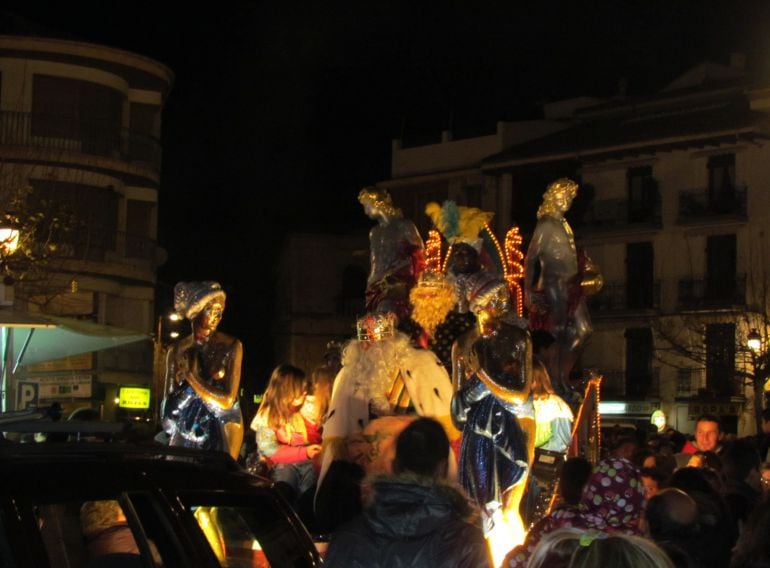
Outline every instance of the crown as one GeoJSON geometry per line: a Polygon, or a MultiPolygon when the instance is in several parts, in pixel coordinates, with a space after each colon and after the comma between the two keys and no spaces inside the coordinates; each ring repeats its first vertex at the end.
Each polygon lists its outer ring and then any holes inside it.
{"type": "Polygon", "coordinates": [[[375,341],[395,336],[396,317],[392,312],[385,313],[369,314],[359,319],[356,324],[358,341],[375,341]]]}

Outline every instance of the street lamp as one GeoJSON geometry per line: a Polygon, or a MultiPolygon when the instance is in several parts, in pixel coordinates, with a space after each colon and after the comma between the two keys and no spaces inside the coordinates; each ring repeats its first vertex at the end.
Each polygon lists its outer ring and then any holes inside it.
{"type": "Polygon", "coordinates": [[[14,253],[18,247],[20,234],[18,229],[7,227],[0,227],[0,253],[4,258],[14,253]]]}
{"type": "Polygon", "coordinates": [[[756,355],[760,351],[762,342],[761,341],[761,336],[755,328],[752,328],[749,333],[747,337],[747,345],[752,352],[756,355]]]}
{"type": "Polygon", "coordinates": [[[18,249],[20,234],[19,230],[14,228],[5,226],[0,228],[0,265],[2,272],[2,281],[0,284],[0,305],[9,306],[13,306],[13,288],[14,280],[9,270],[7,262],[9,257],[18,249]]]}

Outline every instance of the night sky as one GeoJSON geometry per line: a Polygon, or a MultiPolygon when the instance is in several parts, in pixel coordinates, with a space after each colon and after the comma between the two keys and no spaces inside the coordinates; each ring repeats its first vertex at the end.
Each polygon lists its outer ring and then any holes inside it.
{"type": "Polygon", "coordinates": [[[269,334],[274,268],[282,237],[290,231],[363,232],[371,225],[354,197],[361,187],[388,178],[391,138],[402,138],[407,145],[438,141],[441,129],[452,129],[456,138],[493,132],[497,120],[539,118],[541,103],[574,96],[612,96],[623,78],[629,95],[652,93],[704,59],[727,64],[731,51],[745,52],[749,70],[758,78],[770,78],[770,3],[762,0],[706,1],[617,0],[605,2],[550,1],[527,8],[523,2],[322,1],[209,2],[196,9],[192,2],[27,1],[2,3],[4,12],[36,22],[37,35],[53,35],[111,45],[147,55],[170,66],[177,77],[163,117],[164,164],[160,200],[159,241],[170,257],[159,273],[158,305],[170,305],[173,285],[177,280],[216,279],[228,291],[228,307],[222,328],[245,341],[245,373],[262,376],[273,363],[269,334]]]}

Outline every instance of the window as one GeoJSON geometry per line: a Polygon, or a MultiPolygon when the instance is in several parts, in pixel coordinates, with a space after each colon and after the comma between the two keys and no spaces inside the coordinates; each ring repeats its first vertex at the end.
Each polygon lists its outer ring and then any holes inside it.
{"type": "Polygon", "coordinates": [[[630,328],[625,331],[626,345],[626,395],[634,399],[644,399],[649,393],[653,380],[652,360],[653,356],[653,343],[652,332],[650,328],[630,328]]]}
{"type": "Polygon", "coordinates": [[[708,389],[718,396],[731,396],[731,392],[735,365],[735,324],[731,323],[723,324],[707,324],[706,329],[706,385],[708,389]]]}
{"type": "Polygon", "coordinates": [[[60,253],[89,260],[104,261],[106,251],[116,251],[116,242],[119,195],[109,187],[99,187],[82,184],[52,180],[33,180],[29,181],[34,190],[32,198],[35,202],[33,206],[54,215],[60,215],[73,219],[54,236],[54,242],[71,245],[71,251],[62,250],[60,253]]]}
{"type": "Polygon", "coordinates": [[[130,157],[132,161],[147,162],[154,163],[158,157],[158,151],[157,134],[160,129],[160,106],[138,103],[130,103],[130,157]]]}
{"type": "Polygon", "coordinates": [[[716,213],[728,213],[734,211],[737,205],[736,189],[735,182],[735,154],[723,154],[725,155],[712,156],[708,162],[708,188],[709,206],[716,213]]]}
{"type": "Polygon", "coordinates": [[[125,251],[126,257],[153,260],[155,253],[155,248],[151,233],[152,219],[155,208],[155,203],[136,200],[127,200],[126,207],[126,240],[125,251]]]}
{"type": "Polygon", "coordinates": [[[471,207],[482,208],[483,190],[483,185],[474,185],[465,187],[465,201],[464,205],[471,207]]]}
{"type": "Polygon", "coordinates": [[[736,302],[737,284],[737,246],[735,234],[708,236],[707,241],[706,253],[707,261],[707,266],[705,298],[707,304],[714,305],[732,304],[736,302]]]}
{"type": "Polygon", "coordinates": [[[342,278],[342,286],[337,298],[337,313],[343,315],[356,317],[365,312],[365,295],[367,279],[366,271],[360,266],[353,264],[344,267],[342,278]]]}
{"type": "Polygon", "coordinates": [[[652,242],[627,243],[626,260],[626,308],[631,309],[645,309],[654,307],[654,250],[652,242]]]}
{"type": "Polygon", "coordinates": [[[32,110],[32,135],[77,140],[82,143],[82,151],[102,155],[110,155],[120,149],[120,133],[122,122],[122,94],[114,89],[94,83],[67,78],[41,75],[35,75],[33,79],[32,110]]]}
{"type": "Polygon", "coordinates": [[[119,561],[121,566],[153,566],[170,565],[171,555],[161,553],[155,541],[163,543],[169,540],[167,536],[158,534],[151,530],[152,523],[140,523],[132,506],[125,500],[100,498],[93,500],[46,501],[35,504],[32,510],[42,541],[44,550],[51,567],[63,567],[93,565],[107,566],[119,561]]]}
{"type": "Polygon", "coordinates": [[[657,182],[652,176],[652,166],[645,166],[641,167],[630,168],[627,172],[628,190],[628,223],[649,222],[655,219],[658,200],[658,193],[657,182]]]}

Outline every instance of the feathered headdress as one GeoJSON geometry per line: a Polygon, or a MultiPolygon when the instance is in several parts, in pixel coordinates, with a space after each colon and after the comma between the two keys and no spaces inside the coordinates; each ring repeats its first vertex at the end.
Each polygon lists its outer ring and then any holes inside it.
{"type": "Polygon", "coordinates": [[[462,243],[469,244],[479,252],[484,241],[479,236],[482,230],[487,227],[495,213],[483,211],[477,208],[458,206],[454,201],[445,201],[443,206],[435,202],[428,203],[425,210],[426,214],[430,217],[434,225],[451,245],[462,243]]]}

